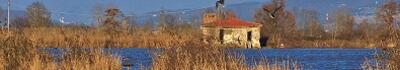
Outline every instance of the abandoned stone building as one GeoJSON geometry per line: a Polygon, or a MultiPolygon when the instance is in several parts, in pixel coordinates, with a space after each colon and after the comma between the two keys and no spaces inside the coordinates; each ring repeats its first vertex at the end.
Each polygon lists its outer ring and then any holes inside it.
{"type": "Polygon", "coordinates": [[[224,0],[220,0],[216,2],[216,8],[215,12],[211,12],[205,13],[203,15],[203,23],[201,27],[202,32],[204,37],[203,38],[205,43],[214,44],[231,45],[235,45],[244,48],[261,48],[259,40],[260,38],[260,29],[262,25],[258,23],[243,21],[233,15],[236,15],[232,13],[226,14],[228,13],[224,11],[224,0]]]}
{"type": "Polygon", "coordinates": [[[252,22],[243,21],[238,18],[231,15],[227,15],[223,10],[223,3],[217,2],[217,8],[216,12],[212,12],[203,14],[203,23],[201,27],[202,32],[204,37],[203,38],[205,43],[215,44],[230,45],[234,45],[239,46],[243,48],[261,48],[259,40],[260,38],[260,29],[262,26],[261,24],[252,22]]]}
{"type": "Polygon", "coordinates": [[[260,29],[261,25],[257,23],[255,23],[243,21],[235,17],[227,17],[223,19],[218,19],[214,13],[208,13],[210,14],[205,14],[203,18],[203,23],[201,29],[203,33],[204,37],[203,38],[205,39],[204,42],[209,43],[216,44],[235,45],[245,48],[260,48],[260,41],[259,43],[260,35],[260,29]]]}

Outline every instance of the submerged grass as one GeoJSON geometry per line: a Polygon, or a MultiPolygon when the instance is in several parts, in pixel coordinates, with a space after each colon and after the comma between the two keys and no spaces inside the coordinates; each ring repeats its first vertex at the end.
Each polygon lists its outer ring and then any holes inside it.
{"type": "MultiPolygon", "coordinates": [[[[65,70],[119,70],[121,66],[120,63],[119,58],[105,53],[101,52],[101,50],[91,49],[92,50],[79,51],[75,49],[68,49],[70,50],[61,56],[63,57],[58,60],[55,59],[58,57],[53,57],[50,53],[46,52],[42,49],[45,49],[38,46],[40,45],[35,45],[32,41],[25,36],[21,36],[21,32],[11,32],[13,33],[1,34],[0,35],[2,36],[0,40],[0,70],[56,70],[60,69],[65,70]]],[[[0,32],[3,33],[5,32],[0,32]]]]}
{"type": "MultiPolygon", "coordinates": [[[[96,44],[96,42],[88,42],[87,38],[88,39],[98,40],[98,38],[82,37],[76,31],[76,35],[68,33],[64,34],[66,38],[59,38],[64,39],[55,43],[61,43],[61,45],[51,45],[54,46],[63,46],[65,50],[60,57],[56,57],[45,51],[43,49],[52,46],[43,47],[43,44],[49,43],[53,40],[58,40],[56,36],[50,34],[58,34],[50,31],[43,35],[38,35],[33,32],[28,31],[28,33],[24,30],[17,30],[10,33],[1,32],[0,47],[1,45],[0,54],[0,69],[3,70],[59,70],[57,69],[66,70],[118,70],[122,69],[122,64],[119,56],[115,56],[111,54],[104,53],[101,49],[103,47],[111,46],[107,44],[100,45],[96,45],[99,47],[87,46],[91,44],[96,44]]],[[[174,48],[163,48],[163,50],[158,52],[154,52],[155,55],[152,65],[150,69],[155,70],[182,70],[189,69],[202,70],[206,69],[217,70],[229,70],[233,69],[240,70],[299,70],[300,68],[297,64],[293,63],[269,64],[266,61],[262,62],[261,61],[257,64],[253,66],[246,64],[244,56],[238,56],[230,55],[223,49],[227,48],[209,47],[178,47],[174,48]]],[[[178,43],[186,43],[177,46],[198,46],[202,44],[196,44],[196,42],[188,43],[183,41],[178,43]]],[[[175,44],[172,42],[171,46],[175,44]]],[[[81,33],[87,33],[86,31],[81,33]]],[[[102,41],[97,43],[103,43],[102,41]]],[[[161,46],[165,44],[160,44],[161,46]]]]}
{"type": "Polygon", "coordinates": [[[33,46],[25,37],[21,36],[16,36],[21,34],[9,35],[11,34],[0,34],[2,35],[2,39],[0,41],[1,48],[0,51],[1,52],[0,55],[1,61],[0,65],[1,69],[6,70],[30,70],[49,69],[56,69],[56,63],[52,62],[51,57],[52,56],[48,55],[44,52],[39,51],[37,47],[33,46]]]}
{"type": "Polygon", "coordinates": [[[59,64],[60,65],[60,69],[65,70],[117,70],[121,69],[121,62],[119,57],[108,54],[106,54],[99,49],[89,49],[75,48],[73,49],[69,49],[66,51],[59,64]]]}
{"type": "Polygon", "coordinates": [[[400,55],[400,48],[398,47],[394,47],[396,48],[385,48],[381,51],[383,52],[374,56],[376,56],[374,61],[368,60],[365,61],[362,68],[365,70],[396,70],[400,69],[400,59],[399,61],[400,55]]]}
{"type": "Polygon", "coordinates": [[[172,48],[164,49],[160,52],[156,52],[153,61],[151,69],[154,70],[301,70],[301,66],[295,63],[286,62],[270,64],[269,62],[265,61],[256,61],[256,65],[252,65],[246,64],[245,57],[243,56],[231,55],[224,49],[208,47],[181,47],[177,48],[172,48]]]}
{"type": "MultiPolygon", "coordinates": [[[[186,46],[196,44],[203,44],[201,30],[194,28],[193,27],[181,27],[176,27],[175,29],[165,30],[158,30],[154,31],[143,28],[117,29],[108,29],[92,27],[35,27],[16,29],[11,29],[11,32],[15,32],[19,31],[21,35],[16,36],[22,36],[31,41],[29,41],[32,45],[37,46],[48,48],[65,48],[74,47],[78,46],[84,48],[102,48],[106,47],[119,48],[171,48],[179,46],[186,46]]],[[[374,39],[354,39],[349,40],[337,39],[324,39],[308,40],[298,37],[300,38],[289,38],[281,39],[280,43],[268,43],[267,47],[278,48],[365,48],[388,47],[393,47],[393,45],[399,45],[400,43],[394,42],[390,40],[374,39]]],[[[0,39],[5,39],[4,37],[0,39]]]]}
{"type": "Polygon", "coordinates": [[[400,48],[398,47],[395,49],[391,49],[387,52],[389,52],[388,59],[388,65],[387,65],[390,70],[400,69],[400,48]]]}

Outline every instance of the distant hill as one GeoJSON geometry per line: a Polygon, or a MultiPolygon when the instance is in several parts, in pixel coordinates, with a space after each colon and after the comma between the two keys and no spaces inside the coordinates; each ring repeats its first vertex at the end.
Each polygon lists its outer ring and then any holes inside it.
{"type": "MultiPolygon", "coordinates": [[[[308,9],[312,9],[318,11],[322,20],[325,16],[325,14],[329,12],[334,10],[340,6],[346,7],[352,9],[353,13],[353,15],[357,16],[359,18],[364,17],[368,17],[374,15],[375,10],[376,6],[378,6],[383,3],[384,3],[385,0],[286,0],[287,2],[286,6],[287,6],[286,10],[292,10],[304,8],[308,9]]],[[[49,3],[47,6],[49,7],[51,12],[52,14],[52,18],[54,21],[58,21],[61,17],[65,17],[65,21],[74,22],[81,22],[90,24],[93,20],[93,18],[90,11],[93,7],[90,6],[90,5],[83,7],[78,10],[64,10],[64,5],[58,5],[54,4],[54,5],[49,3]],[[63,9],[58,11],[58,7],[62,7],[63,9]],[[54,9],[56,10],[51,10],[52,9],[50,8],[54,9]]],[[[257,1],[253,2],[246,2],[234,4],[230,4],[225,7],[235,12],[239,18],[243,19],[244,20],[253,21],[253,17],[256,10],[260,8],[264,3],[265,5],[265,1],[257,1]]],[[[202,8],[177,9],[166,9],[164,10],[174,15],[180,15],[183,20],[190,20],[197,19],[201,18],[201,13],[206,9],[214,9],[211,4],[210,6],[202,8]]],[[[156,23],[158,19],[157,14],[161,11],[152,11],[154,12],[142,13],[138,14],[138,13],[135,14],[135,18],[137,22],[143,23],[149,20],[151,20],[156,23]]],[[[124,6],[122,10],[128,10],[128,11],[122,11],[126,14],[128,14],[133,13],[129,11],[130,10],[134,11],[135,13],[135,9],[130,7],[129,8],[130,4],[126,3],[119,3],[123,5],[124,6]]],[[[25,14],[25,12],[23,11],[13,11],[12,16],[12,17],[21,16],[25,14]]],[[[69,9],[75,9],[72,7],[65,7],[69,9]]],[[[136,10],[136,11],[140,11],[141,10],[136,10]]],[[[70,2],[73,3],[73,1],[70,2]]],[[[168,6],[165,7],[168,8],[168,6]]]]}
{"type": "MultiPolygon", "coordinates": [[[[257,2],[245,2],[247,3],[243,3],[227,5],[226,8],[236,13],[237,16],[242,19],[245,20],[251,21],[254,18],[252,17],[257,9],[260,8],[263,3],[257,2]]],[[[214,7],[207,7],[209,8],[193,9],[188,9],[170,10],[163,10],[170,14],[175,15],[181,16],[184,20],[188,20],[197,19],[201,18],[202,15],[201,15],[204,10],[209,9],[214,9],[214,7]]],[[[155,12],[144,13],[146,14],[138,15],[137,18],[138,22],[144,22],[150,19],[152,19],[156,21],[157,22],[158,17],[154,17],[154,15],[158,15],[161,11],[153,11],[155,12]]]]}
{"type": "MultiPolygon", "coordinates": [[[[373,16],[375,11],[376,7],[380,5],[385,1],[381,0],[331,0],[316,0],[318,1],[312,0],[289,0],[291,1],[287,1],[286,10],[288,10],[296,12],[296,10],[301,9],[308,9],[315,10],[319,13],[321,21],[325,18],[327,13],[331,12],[340,7],[344,7],[348,8],[352,10],[352,14],[358,18],[358,19],[373,16]]],[[[242,3],[227,5],[226,8],[235,12],[238,17],[244,20],[253,21],[253,17],[257,9],[258,9],[265,3],[261,2],[245,2],[243,3],[242,3]]],[[[181,12],[185,12],[185,13],[182,17],[182,18],[187,19],[200,18],[201,16],[202,11],[206,9],[214,9],[214,7],[207,7],[209,8],[193,9],[189,9],[169,10],[164,10],[174,15],[182,15],[181,12]]],[[[161,11],[153,11],[155,12],[151,12],[143,14],[139,14],[139,16],[137,16],[138,21],[142,22],[146,19],[153,19],[157,22],[157,17],[153,17],[152,15],[156,15],[161,11]]]]}
{"type": "MultiPolygon", "coordinates": [[[[11,12],[10,15],[11,18],[17,18],[15,17],[25,16],[26,14],[26,12],[25,11],[15,10],[11,10],[13,11],[9,11],[11,12]]],[[[3,10],[2,17],[7,17],[7,10],[3,10]]]]}

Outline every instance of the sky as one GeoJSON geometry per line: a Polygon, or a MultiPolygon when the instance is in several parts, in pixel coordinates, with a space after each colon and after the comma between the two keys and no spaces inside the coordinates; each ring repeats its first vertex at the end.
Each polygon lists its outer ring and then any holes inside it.
{"type": "MultiPolygon", "coordinates": [[[[115,6],[121,9],[123,13],[127,15],[134,14],[142,14],[157,11],[161,9],[175,10],[180,9],[197,9],[215,6],[215,2],[218,0],[12,0],[12,10],[25,11],[26,7],[34,2],[42,2],[51,12],[52,16],[56,21],[60,17],[65,15],[72,16],[76,17],[66,17],[66,20],[73,20],[78,22],[82,22],[91,21],[93,9],[95,5],[111,6],[115,6]],[[87,19],[80,19],[82,18],[89,18],[87,19]],[[77,15],[80,18],[76,18],[77,15]]],[[[345,5],[353,8],[354,9],[365,6],[374,5],[375,1],[381,3],[386,0],[286,0],[288,9],[305,8],[313,9],[323,13],[330,11],[336,7],[341,5],[345,5]]],[[[270,0],[226,0],[227,5],[244,3],[249,2],[258,2],[263,3],[270,2],[270,0]]],[[[6,10],[7,4],[7,0],[0,0],[0,5],[4,11],[6,10]]]]}
{"type": "MultiPolygon", "coordinates": [[[[27,6],[28,6],[34,2],[39,2],[43,3],[46,7],[51,12],[52,16],[55,20],[62,16],[69,15],[65,17],[65,20],[69,20],[79,22],[84,22],[91,21],[93,9],[96,5],[109,6],[115,6],[121,9],[124,14],[127,15],[134,15],[157,11],[161,9],[175,10],[180,9],[196,9],[208,7],[215,6],[215,2],[218,0],[12,0],[12,10],[25,11],[27,6]],[[79,18],[89,18],[84,20],[80,19],[76,19],[73,17],[67,17],[70,16],[79,16],[79,18]]],[[[231,4],[235,4],[247,2],[265,2],[269,0],[228,0],[226,1],[227,5],[231,4]]],[[[0,0],[0,5],[4,11],[7,9],[7,0],[0,0]]]]}
{"type": "MultiPolygon", "coordinates": [[[[67,12],[73,10],[78,10],[81,12],[88,12],[92,11],[92,9],[96,4],[100,5],[111,6],[116,6],[120,8],[124,11],[129,12],[140,14],[144,13],[158,10],[162,8],[167,9],[186,9],[201,8],[213,6],[216,0],[12,0],[12,9],[19,10],[25,10],[27,6],[34,2],[38,1],[44,3],[47,8],[53,12],[67,12]]],[[[266,0],[231,0],[227,1],[227,4],[234,4],[246,2],[259,2],[268,1],[266,0]]],[[[7,4],[7,0],[0,0],[0,6],[4,9],[5,9],[7,4]]]]}

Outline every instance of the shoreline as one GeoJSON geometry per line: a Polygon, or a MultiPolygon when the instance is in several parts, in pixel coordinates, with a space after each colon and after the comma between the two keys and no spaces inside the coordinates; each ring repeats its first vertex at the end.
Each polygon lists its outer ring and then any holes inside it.
{"type": "MultiPolygon", "coordinates": [[[[201,36],[195,28],[185,30],[179,33],[174,33],[178,31],[173,30],[168,32],[157,32],[151,31],[147,32],[140,29],[125,30],[115,31],[110,32],[105,29],[97,28],[90,28],[68,27],[61,28],[55,27],[42,27],[38,28],[25,28],[17,30],[12,28],[11,36],[17,36],[28,40],[28,42],[36,46],[50,48],[59,48],[75,46],[75,47],[90,48],[88,47],[95,48],[171,48],[179,46],[217,46],[219,45],[204,44],[201,40],[201,36]]],[[[319,40],[309,41],[300,39],[295,41],[287,41],[283,40],[282,44],[285,46],[270,47],[272,43],[269,43],[267,47],[261,47],[264,48],[384,48],[390,44],[394,44],[390,46],[395,46],[396,42],[382,41],[374,41],[374,39],[366,40],[360,40],[362,39],[354,40],[319,40]]],[[[6,31],[2,31],[0,39],[5,39],[9,36],[6,31]]],[[[229,45],[225,47],[230,47],[229,45]]]]}

